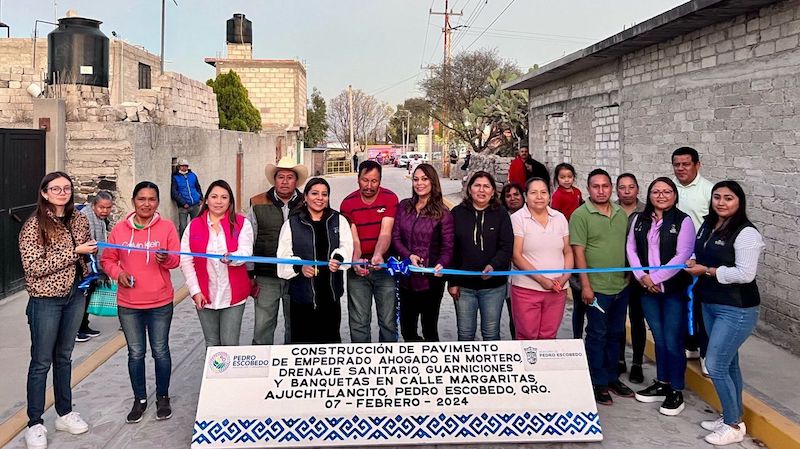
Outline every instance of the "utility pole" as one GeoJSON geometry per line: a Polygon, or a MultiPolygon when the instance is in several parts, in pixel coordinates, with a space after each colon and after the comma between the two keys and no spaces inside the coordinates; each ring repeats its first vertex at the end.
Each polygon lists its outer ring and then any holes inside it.
{"type": "Polygon", "coordinates": [[[353,106],[352,85],[348,85],[348,111],[349,133],[349,146],[352,153],[355,154],[354,139],[354,135],[353,110],[353,106]]]}
{"type": "MultiPolygon", "coordinates": [[[[443,75],[445,80],[444,85],[446,89],[448,85],[448,70],[451,63],[452,32],[454,29],[450,23],[450,16],[463,16],[463,10],[457,14],[451,9],[449,9],[449,0],[445,0],[444,12],[436,12],[429,10],[430,15],[444,15],[444,24],[442,31],[444,35],[443,60],[443,75]]],[[[449,129],[446,123],[442,123],[443,138],[444,146],[441,152],[443,162],[449,153],[449,129]]],[[[449,164],[443,163],[443,170],[446,176],[449,176],[449,164]]],[[[445,108],[443,112],[443,120],[447,121],[448,112],[445,108]]],[[[431,154],[431,162],[433,158],[433,154],[431,154]]]]}
{"type": "Polygon", "coordinates": [[[164,53],[164,46],[165,24],[165,0],[162,0],[161,19],[161,37],[160,60],[160,71],[162,75],[164,72],[164,62],[165,58],[164,53]]]}

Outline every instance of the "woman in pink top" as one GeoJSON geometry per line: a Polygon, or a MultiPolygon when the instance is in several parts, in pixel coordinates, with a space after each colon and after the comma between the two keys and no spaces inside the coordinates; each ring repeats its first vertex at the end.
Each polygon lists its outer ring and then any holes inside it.
{"type": "MultiPolygon", "coordinates": [[[[163,420],[172,416],[169,393],[172,363],[169,345],[169,334],[173,313],[173,289],[169,270],[179,267],[179,256],[162,252],[151,252],[106,248],[101,257],[102,270],[112,279],[118,280],[117,302],[119,319],[128,347],[128,369],[134,396],[133,406],[126,418],[127,423],[140,423],[147,406],[147,395],[145,363],[146,347],[148,340],[155,366],[156,388],[156,419],[163,420]]],[[[179,251],[180,246],[176,228],[172,222],[161,217],[157,210],[160,202],[158,185],[148,181],[143,181],[134,186],[132,200],[134,211],[116,225],[108,236],[108,243],[141,249],[179,251]]]]}
{"type": "Polygon", "coordinates": [[[204,201],[198,217],[194,218],[184,232],[181,242],[181,252],[220,254],[226,256],[220,259],[182,256],[180,264],[190,294],[195,304],[207,347],[212,346],[238,346],[245,301],[250,293],[250,283],[244,262],[229,261],[228,256],[251,256],[253,252],[253,232],[251,224],[243,215],[235,213],[235,199],[231,188],[225,180],[217,180],[210,184],[204,197],[204,201]]]}
{"type": "MultiPolygon", "coordinates": [[[[573,269],[573,256],[568,240],[568,223],[563,214],[549,207],[550,197],[550,188],[547,182],[540,178],[531,178],[527,183],[525,196],[527,204],[511,216],[514,237],[513,256],[513,265],[519,270],[573,269]]],[[[511,297],[516,340],[555,339],[564,313],[567,284],[570,274],[516,275],[511,277],[511,297]]]]}
{"type": "MultiPolygon", "coordinates": [[[[641,402],[662,402],[659,412],[670,417],[678,414],[685,408],[682,394],[686,364],[684,341],[687,330],[687,288],[691,282],[690,276],[681,269],[647,271],[635,270],[633,274],[643,288],[641,300],[643,312],[652,332],[655,343],[657,374],[655,381],[651,386],[636,393],[636,399],[641,402]]],[[[627,257],[631,267],[675,265],[685,264],[693,252],[695,232],[691,218],[676,207],[678,202],[677,187],[671,179],[663,177],[652,182],[648,188],[647,201],[644,211],[632,220],[627,241],[627,257]]]]}

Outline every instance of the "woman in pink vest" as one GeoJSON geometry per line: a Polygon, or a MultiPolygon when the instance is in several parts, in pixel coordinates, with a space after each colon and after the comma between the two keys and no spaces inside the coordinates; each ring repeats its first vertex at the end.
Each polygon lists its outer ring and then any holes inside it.
{"type": "Polygon", "coordinates": [[[253,251],[253,232],[251,224],[243,215],[235,213],[235,198],[227,181],[217,180],[208,187],[199,216],[192,220],[182,236],[181,251],[186,252],[225,255],[221,259],[185,256],[180,257],[180,267],[186,279],[187,286],[195,304],[207,346],[238,346],[245,302],[250,293],[250,283],[244,262],[230,261],[229,256],[251,256],[253,251]]]}

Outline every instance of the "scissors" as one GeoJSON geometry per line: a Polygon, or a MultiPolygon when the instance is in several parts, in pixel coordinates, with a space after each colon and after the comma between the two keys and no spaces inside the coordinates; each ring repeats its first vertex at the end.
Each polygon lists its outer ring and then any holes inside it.
{"type": "Polygon", "coordinates": [[[600,306],[596,297],[594,297],[594,299],[590,306],[593,307],[597,308],[600,312],[605,313],[606,313],[604,309],[600,306]]]}

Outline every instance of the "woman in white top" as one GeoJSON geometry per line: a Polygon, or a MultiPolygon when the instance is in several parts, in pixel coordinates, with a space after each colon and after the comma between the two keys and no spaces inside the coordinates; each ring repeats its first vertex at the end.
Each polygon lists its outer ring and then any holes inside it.
{"type": "Polygon", "coordinates": [[[253,251],[253,233],[251,224],[243,215],[235,213],[235,201],[233,193],[228,183],[219,179],[209,186],[199,216],[192,220],[182,236],[181,252],[206,253],[224,256],[220,259],[199,257],[181,256],[180,265],[196,308],[207,346],[238,346],[245,301],[250,293],[250,284],[244,262],[230,261],[229,256],[251,256],[253,251]]]}
{"type": "MultiPolygon", "coordinates": [[[[550,197],[550,185],[542,178],[531,178],[526,182],[525,205],[511,216],[514,235],[513,264],[517,270],[573,269],[573,256],[568,240],[569,234],[568,223],[563,214],[549,207],[550,197]]],[[[564,313],[569,274],[564,273],[541,275],[516,275],[511,277],[511,296],[516,340],[555,339],[564,313]]]]}

